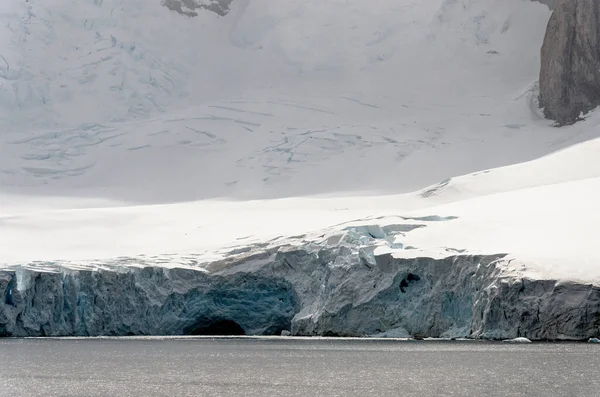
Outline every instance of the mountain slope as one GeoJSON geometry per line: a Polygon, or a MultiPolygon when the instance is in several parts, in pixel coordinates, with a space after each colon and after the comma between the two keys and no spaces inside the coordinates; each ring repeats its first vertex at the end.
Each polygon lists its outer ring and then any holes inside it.
{"type": "Polygon", "coordinates": [[[26,3],[5,5],[2,19],[7,21],[3,55],[8,62],[0,90],[2,133],[0,140],[0,182],[3,193],[49,196],[99,197],[134,203],[157,203],[224,197],[244,199],[329,194],[409,192],[457,175],[532,159],[598,135],[581,126],[559,131],[551,128],[535,109],[536,81],[539,69],[539,48],[550,12],[544,4],[518,1],[438,1],[428,2],[383,0],[350,5],[342,1],[270,2],[263,0],[232,2],[226,16],[201,9],[193,19],[168,10],[159,2],[105,0],[101,1],[32,0],[26,3]]]}

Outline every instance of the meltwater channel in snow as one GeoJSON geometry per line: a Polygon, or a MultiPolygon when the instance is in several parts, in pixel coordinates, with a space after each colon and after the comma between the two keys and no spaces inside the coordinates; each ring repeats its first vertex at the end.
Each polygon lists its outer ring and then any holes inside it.
{"type": "Polygon", "coordinates": [[[599,112],[593,110],[573,125],[557,128],[538,105],[540,53],[553,3],[514,0],[446,1],[377,0],[372,2],[235,0],[231,1],[33,0],[0,4],[0,299],[0,334],[4,336],[198,334],[212,333],[430,337],[586,339],[600,335],[600,273],[596,226],[600,220],[599,112]]]}

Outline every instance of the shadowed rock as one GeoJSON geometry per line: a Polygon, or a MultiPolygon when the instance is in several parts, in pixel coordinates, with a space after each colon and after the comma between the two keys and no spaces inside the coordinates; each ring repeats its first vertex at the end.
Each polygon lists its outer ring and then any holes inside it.
{"type": "Polygon", "coordinates": [[[162,0],[162,4],[169,9],[183,15],[193,17],[197,16],[198,14],[196,10],[206,10],[211,11],[221,16],[227,15],[230,9],[230,6],[234,0],[162,0]]]}
{"type": "Polygon", "coordinates": [[[557,0],[555,10],[549,22],[541,53],[540,92],[539,100],[546,117],[555,121],[560,125],[572,124],[580,120],[581,113],[587,113],[600,105],[600,2],[596,0],[557,0]]]}

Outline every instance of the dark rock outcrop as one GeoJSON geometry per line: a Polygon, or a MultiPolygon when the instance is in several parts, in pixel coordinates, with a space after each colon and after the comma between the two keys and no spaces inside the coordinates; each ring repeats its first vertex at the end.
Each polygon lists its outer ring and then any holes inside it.
{"type": "Polygon", "coordinates": [[[557,0],[554,12],[549,22],[541,53],[540,92],[539,100],[547,118],[554,120],[560,125],[572,124],[578,121],[581,113],[587,113],[600,105],[600,0],[557,0]]]}
{"type": "Polygon", "coordinates": [[[234,0],[163,0],[162,4],[166,7],[171,10],[190,17],[194,17],[198,15],[197,10],[206,10],[211,11],[221,16],[227,15],[230,9],[231,4],[234,0]]]}

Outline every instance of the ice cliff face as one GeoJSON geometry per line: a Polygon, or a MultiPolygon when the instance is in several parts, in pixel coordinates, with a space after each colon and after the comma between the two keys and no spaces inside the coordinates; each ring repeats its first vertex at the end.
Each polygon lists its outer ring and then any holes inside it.
{"type": "Polygon", "coordinates": [[[581,113],[586,113],[600,105],[600,3],[596,0],[558,0],[556,8],[549,22],[541,53],[540,94],[539,99],[547,117],[556,121],[560,125],[571,124],[579,120],[581,113]]]}
{"type": "Polygon", "coordinates": [[[586,339],[600,334],[600,287],[546,280],[522,279],[505,270],[507,261],[503,255],[487,256],[458,255],[440,259],[421,257],[408,259],[396,258],[389,254],[372,254],[372,243],[389,237],[390,229],[367,229],[351,229],[342,235],[329,237],[323,242],[236,250],[228,259],[209,263],[200,268],[166,268],[140,260],[118,260],[96,269],[47,263],[9,268],[0,271],[0,334],[4,336],[246,334],[269,335],[288,330],[295,335],[466,337],[501,339],[520,337],[532,339],[586,339]]]}
{"type": "Polygon", "coordinates": [[[223,328],[219,333],[231,333],[231,321],[235,321],[234,328],[242,328],[246,334],[278,334],[284,329],[288,329],[296,307],[292,286],[283,279],[265,278],[249,274],[241,274],[226,278],[208,275],[200,271],[181,269],[142,268],[136,269],[105,271],[42,272],[21,270],[13,272],[3,272],[0,276],[0,290],[5,300],[0,314],[0,335],[31,336],[70,335],[159,335],[206,334],[219,327],[223,328]]]}

